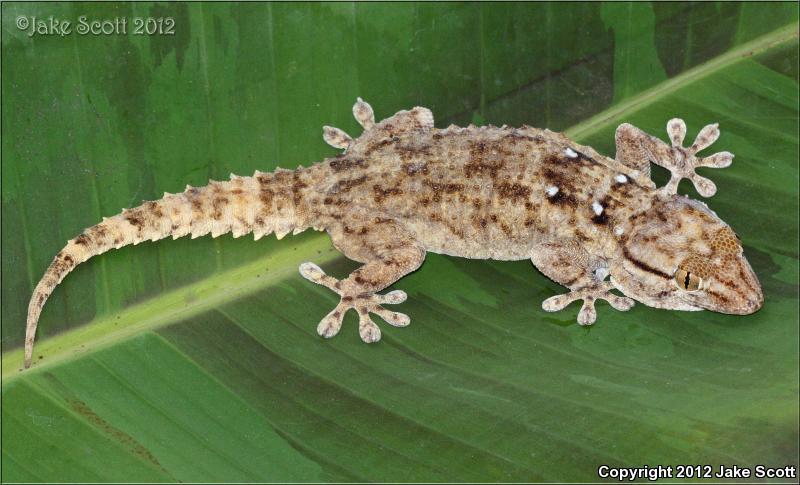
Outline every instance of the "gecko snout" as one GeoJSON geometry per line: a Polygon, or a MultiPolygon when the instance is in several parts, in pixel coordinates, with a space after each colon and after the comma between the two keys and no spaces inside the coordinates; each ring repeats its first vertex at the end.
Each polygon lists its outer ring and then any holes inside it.
{"type": "Polygon", "coordinates": [[[744,268],[740,272],[744,277],[741,282],[738,294],[742,297],[739,306],[729,313],[743,315],[754,313],[762,307],[764,302],[764,298],[763,291],[757,278],[754,272],[746,260],[743,257],[740,263],[744,268]]]}
{"type": "Polygon", "coordinates": [[[734,261],[728,260],[723,268],[719,268],[719,272],[705,284],[699,293],[699,306],[710,310],[729,314],[744,315],[756,312],[763,306],[764,300],[763,292],[757,277],[746,259],[743,256],[734,261]]]}

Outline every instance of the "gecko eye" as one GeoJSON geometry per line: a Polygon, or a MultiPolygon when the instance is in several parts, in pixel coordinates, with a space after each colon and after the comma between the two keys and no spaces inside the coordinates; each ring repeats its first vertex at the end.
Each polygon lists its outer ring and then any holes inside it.
{"type": "Polygon", "coordinates": [[[680,268],[675,272],[674,279],[679,288],[685,291],[697,291],[702,286],[702,278],[691,272],[680,268]]]}

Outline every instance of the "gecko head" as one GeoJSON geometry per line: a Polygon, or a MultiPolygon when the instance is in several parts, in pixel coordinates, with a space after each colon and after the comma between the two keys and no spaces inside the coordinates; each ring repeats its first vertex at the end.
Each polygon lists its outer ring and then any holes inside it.
{"type": "Polygon", "coordinates": [[[731,314],[751,314],[763,305],[763,295],[759,281],[745,257],[739,240],[733,230],[702,202],[676,195],[657,199],[651,208],[634,219],[629,236],[621,242],[622,263],[616,272],[611,271],[612,283],[627,295],[652,307],[680,310],[707,310],[731,314]]]}

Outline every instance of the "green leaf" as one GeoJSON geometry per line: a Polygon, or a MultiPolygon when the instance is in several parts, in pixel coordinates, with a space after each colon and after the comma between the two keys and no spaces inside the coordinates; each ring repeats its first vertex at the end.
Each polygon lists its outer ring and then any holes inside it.
{"type": "Polygon", "coordinates": [[[798,430],[798,147],[797,6],[789,4],[512,4],[301,4],[2,4],[3,13],[3,276],[2,481],[595,481],[600,464],[636,467],[657,464],[796,465],[798,430]],[[413,317],[409,329],[383,328],[380,345],[361,344],[352,314],[336,339],[320,340],[314,326],[337,303],[333,293],[297,277],[297,263],[311,259],[338,276],[357,267],[337,255],[325,236],[306,234],[278,242],[229,238],[167,241],[116,250],[81,266],[58,288],[44,311],[34,370],[19,372],[25,308],[33,285],[64,240],[122,207],[228,175],[316,161],[332,154],[319,139],[323,123],[357,132],[348,108],[358,94],[372,103],[380,116],[417,104],[432,107],[439,126],[472,120],[553,127],[612,155],[615,125],[625,120],[663,138],[666,119],[683,116],[692,135],[708,122],[719,121],[723,133],[716,146],[737,154],[732,168],[706,172],[720,189],[709,205],[739,233],[766,295],[765,308],[751,316],[661,311],[639,305],[625,314],[600,305],[597,326],[582,329],[575,324],[576,307],[551,315],[540,310],[541,300],[564,290],[523,262],[473,261],[430,254],[423,268],[394,285],[410,293],[399,309],[413,317]],[[176,36],[28,37],[12,24],[19,15],[46,17],[174,16],[176,36]]]}
{"type": "Polygon", "coordinates": [[[604,3],[601,13],[604,23],[612,29],[614,33],[615,50],[614,81],[614,101],[617,102],[642,90],[666,79],[666,74],[656,52],[655,35],[655,16],[652,5],[648,3],[624,3],[611,2],[604,3]]]}

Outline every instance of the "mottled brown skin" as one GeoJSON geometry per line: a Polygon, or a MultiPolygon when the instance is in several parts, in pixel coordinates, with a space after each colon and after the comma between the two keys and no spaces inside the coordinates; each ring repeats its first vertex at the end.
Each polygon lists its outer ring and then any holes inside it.
{"type": "Polygon", "coordinates": [[[375,123],[371,106],[359,99],[352,111],[366,131],[355,140],[337,128],[324,127],[324,140],[345,153],[309,167],[256,174],[183,191],[123,212],[88,229],[67,244],[55,259],[35,290],[29,308],[26,342],[26,367],[30,364],[36,324],[46,298],[70,270],[90,257],[120,246],[168,237],[253,233],[256,239],[275,231],[278,238],[310,228],[327,231],[338,250],[363,265],[342,281],[331,277],[311,262],[300,266],[301,275],[340,294],[340,303],[318,325],[319,334],[329,338],[339,332],[345,312],[354,308],[359,315],[359,333],[366,343],[380,340],[380,331],[368,314],[374,313],[395,327],[409,325],[409,317],[382,307],[404,301],[407,295],[398,289],[383,295],[377,293],[422,265],[426,251],[478,259],[529,260],[546,275],[572,291],[543,301],[543,309],[556,312],[578,298],[584,301],[577,320],[584,326],[595,322],[594,300],[603,298],[619,311],[631,309],[634,299],[653,307],[744,314],[756,311],[763,303],[761,288],[733,231],[702,203],[675,194],[681,177],[690,177],[702,195],[713,195],[714,183],[693,173],[696,166],[725,167],[733,156],[726,152],[699,159],[694,154],[714,142],[719,133],[715,124],[704,128],[691,148],[680,147],[686,130],[682,120],[672,119],[668,124],[672,147],[626,123],[617,129],[617,158],[608,158],[557,133],[533,128],[478,127],[435,129],[431,111],[418,107],[375,123]],[[673,180],[660,190],[649,180],[649,162],[665,166],[673,172],[673,180]],[[610,292],[615,287],[628,297],[610,292]]]}

